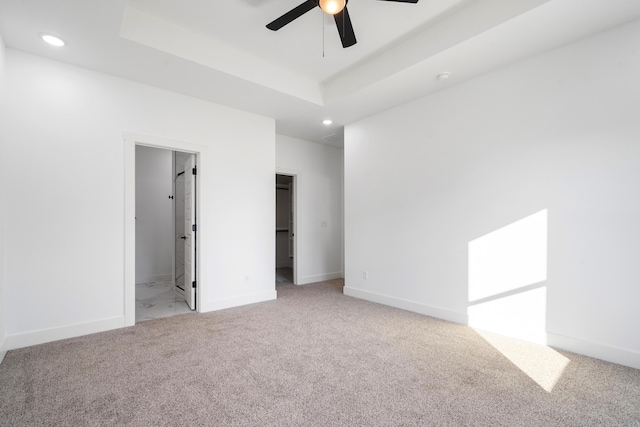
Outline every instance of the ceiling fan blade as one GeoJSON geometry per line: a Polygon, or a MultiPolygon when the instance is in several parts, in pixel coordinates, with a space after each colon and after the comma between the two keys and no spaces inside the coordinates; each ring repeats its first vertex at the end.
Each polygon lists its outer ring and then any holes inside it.
{"type": "Polygon", "coordinates": [[[334,17],[343,47],[344,48],[349,47],[357,43],[354,31],[349,15],[346,5],[342,11],[334,15],[334,17]]]}
{"type": "Polygon", "coordinates": [[[276,31],[318,6],[318,0],[308,0],[266,25],[267,28],[271,30],[276,31]]]}
{"type": "Polygon", "coordinates": [[[419,0],[379,0],[382,1],[392,1],[397,2],[414,3],[418,3],[419,0]]]}

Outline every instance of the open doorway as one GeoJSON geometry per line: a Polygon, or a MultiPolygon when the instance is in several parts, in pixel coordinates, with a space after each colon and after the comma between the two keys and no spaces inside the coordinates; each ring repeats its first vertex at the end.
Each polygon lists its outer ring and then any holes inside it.
{"type": "Polygon", "coordinates": [[[296,283],[295,234],[295,177],[290,175],[276,174],[276,266],[276,286],[296,283]]]}
{"type": "Polygon", "coordinates": [[[197,248],[196,231],[196,180],[197,176],[196,155],[165,149],[137,145],[135,149],[136,160],[135,177],[136,196],[135,201],[136,212],[135,217],[135,322],[186,313],[196,309],[196,252],[197,248]]]}

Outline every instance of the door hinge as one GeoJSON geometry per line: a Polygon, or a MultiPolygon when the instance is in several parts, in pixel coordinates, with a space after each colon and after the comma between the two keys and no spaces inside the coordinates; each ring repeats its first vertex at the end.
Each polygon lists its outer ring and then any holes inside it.
{"type": "Polygon", "coordinates": [[[192,231],[195,232],[197,231],[197,227],[196,224],[193,224],[192,227],[192,231]]]}
{"type": "Polygon", "coordinates": [[[192,173],[193,175],[197,175],[197,167],[193,167],[195,168],[192,168],[192,173]]]}
{"type": "Polygon", "coordinates": [[[192,288],[194,288],[195,290],[196,286],[196,281],[193,281],[192,284],[192,288]]]}

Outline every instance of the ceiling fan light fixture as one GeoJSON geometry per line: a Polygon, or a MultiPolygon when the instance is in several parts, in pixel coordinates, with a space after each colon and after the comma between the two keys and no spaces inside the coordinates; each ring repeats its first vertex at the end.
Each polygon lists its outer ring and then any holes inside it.
{"type": "MultiPolygon", "coordinates": [[[[343,49],[350,47],[357,43],[356,37],[347,6],[349,0],[306,0],[273,21],[266,25],[266,28],[273,31],[277,31],[284,27],[308,12],[318,7],[324,12],[333,16],[343,49]]],[[[389,2],[397,2],[413,4],[418,3],[419,0],[382,0],[389,2]]]]}
{"type": "Polygon", "coordinates": [[[319,3],[320,8],[327,14],[334,15],[342,11],[346,5],[346,0],[320,0],[319,3]]]}

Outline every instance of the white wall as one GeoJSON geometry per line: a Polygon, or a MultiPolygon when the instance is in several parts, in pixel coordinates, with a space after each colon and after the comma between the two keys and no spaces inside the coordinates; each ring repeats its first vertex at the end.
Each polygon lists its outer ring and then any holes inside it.
{"type": "MultiPolygon", "coordinates": [[[[5,244],[6,216],[5,212],[6,202],[6,185],[0,185],[0,363],[4,357],[5,353],[6,321],[6,267],[5,244]]],[[[5,93],[4,89],[5,73],[5,46],[1,33],[0,36],[0,183],[7,183],[5,172],[5,158],[6,160],[5,146],[6,142],[4,134],[5,122],[5,93]]]]}
{"type": "Polygon", "coordinates": [[[155,281],[172,280],[174,233],[173,215],[172,211],[173,203],[169,197],[173,192],[172,180],[173,170],[173,156],[170,150],[141,146],[136,146],[136,169],[135,185],[136,199],[136,255],[136,283],[145,283],[155,281]]]}
{"type": "Polygon", "coordinates": [[[342,241],[343,227],[342,193],[343,183],[343,150],[338,148],[297,139],[281,135],[276,135],[276,168],[279,173],[296,175],[297,213],[296,235],[297,239],[297,284],[305,284],[335,278],[343,277],[343,245],[342,241]]]}
{"type": "Polygon", "coordinates": [[[21,183],[7,189],[8,209],[7,252],[7,343],[11,348],[125,325],[124,267],[125,185],[125,144],[123,132],[187,142],[204,154],[199,172],[200,198],[200,281],[203,311],[275,298],[274,251],[274,207],[275,124],[272,120],[185,96],[8,49],[6,66],[7,98],[11,108],[6,110],[6,156],[15,160],[7,165],[5,173],[21,183]],[[233,185],[223,185],[229,176],[234,176],[233,185]]]}
{"type": "Polygon", "coordinates": [[[640,198],[637,193],[640,183],[640,58],[637,41],[640,37],[640,22],[635,22],[536,57],[347,126],[345,136],[346,293],[463,323],[467,323],[470,242],[531,215],[547,210],[548,234],[546,281],[526,284],[546,290],[546,328],[548,344],[640,368],[640,320],[638,279],[640,275],[640,198]]]}

